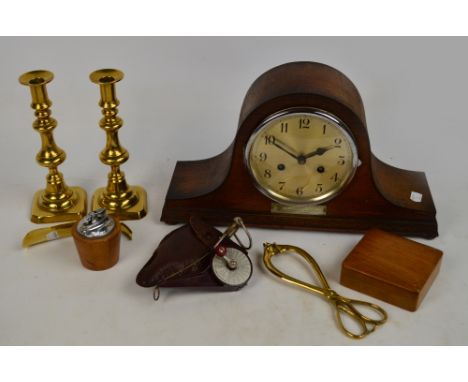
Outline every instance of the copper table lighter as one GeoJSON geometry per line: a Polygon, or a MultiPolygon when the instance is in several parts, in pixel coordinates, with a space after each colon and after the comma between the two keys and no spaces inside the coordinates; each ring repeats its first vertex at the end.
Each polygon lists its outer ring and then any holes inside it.
{"type": "Polygon", "coordinates": [[[106,210],[103,208],[91,212],[73,226],[72,233],[80,258],[82,265],[86,268],[92,270],[104,270],[112,267],[118,262],[120,249],[120,238],[121,228],[118,220],[106,214],[106,210]]]}

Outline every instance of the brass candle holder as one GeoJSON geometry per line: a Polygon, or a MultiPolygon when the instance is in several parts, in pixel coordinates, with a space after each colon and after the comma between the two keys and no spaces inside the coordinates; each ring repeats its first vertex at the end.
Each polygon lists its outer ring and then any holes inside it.
{"type": "Polygon", "coordinates": [[[25,73],[19,77],[19,83],[30,87],[32,99],[31,107],[35,110],[36,119],[33,123],[33,128],[40,134],[42,146],[36,157],[36,161],[42,166],[48,168],[49,172],[46,178],[47,182],[46,188],[35,193],[33,200],[31,214],[31,221],[35,223],[61,222],[77,220],[86,215],[87,201],[86,191],[79,187],[67,187],[62,174],[58,171],[57,167],[66,160],[66,153],[56,145],[53,135],[53,131],[57,125],[57,121],[52,117],[50,108],[52,104],[48,96],[45,85],[53,80],[53,73],[45,70],[37,70],[25,73]]]}
{"type": "Polygon", "coordinates": [[[147,212],[147,195],[145,189],[139,186],[129,186],[126,181],[124,173],[120,169],[120,165],[126,162],[129,157],[128,151],[119,144],[118,131],[123,125],[123,120],[117,115],[118,111],[117,107],[120,103],[116,96],[115,88],[115,84],[124,78],[124,73],[115,69],[102,69],[90,73],[90,80],[99,85],[101,98],[98,105],[102,108],[103,117],[98,124],[106,133],[106,147],[101,151],[100,156],[101,162],[111,167],[111,171],[108,175],[108,180],[107,187],[100,188],[95,191],[92,200],[92,209],[105,208],[111,214],[117,215],[122,220],[131,220],[143,218],[147,212]]]}

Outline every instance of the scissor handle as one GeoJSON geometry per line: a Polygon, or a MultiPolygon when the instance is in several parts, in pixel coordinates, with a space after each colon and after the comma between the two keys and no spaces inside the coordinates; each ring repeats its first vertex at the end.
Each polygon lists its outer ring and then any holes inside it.
{"type": "Polygon", "coordinates": [[[362,339],[374,331],[376,327],[385,323],[388,317],[386,312],[378,305],[368,302],[360,300],[350,299],[339,295],[332,291],[337,297],[331,299],[335,306],[335,315],[340,329],[348,336],[354,339],[362,339]],[[357,323],[361,330],[357,333],[354,332],[347,328],[343,320],[342,314],[345,314],[357,323]],[[376,312],[380,319],[373,319],[361,313],[356,307],[356,305],[366,306],[376,312]]]}

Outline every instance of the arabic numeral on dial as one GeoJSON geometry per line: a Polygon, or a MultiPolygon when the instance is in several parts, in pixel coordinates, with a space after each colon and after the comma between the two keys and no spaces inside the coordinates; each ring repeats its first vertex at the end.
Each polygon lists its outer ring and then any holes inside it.
{"type": "Polygon", "coordinates": [[[333,182],[337,182],[338,180],[338,173],[335,173],[330,179],[335,181],[333,182]]]}
{"type": "Polygon", "coordinates": [[[323,191],[323,184],[317,184],[316,189],[315,187],[315,192],[316,192],[318,193],[323,191]]]}
{"type": "Polygon", "coordinates": [[[296,190],[296,195],[301,196],[303,195],[304,191],[304,187],[298,187],[296,190]]]}
{"type": "Polygon", "coordinates": [[[325,136],[326,133],[326,125],[323,125],[322,132],[325,136]]]}
{"type": "Polygon", "coordinates": [[[271,171],[270,169],[266,169],[264,172],[264,177],[267,178],[271,178],[272,176],[271,171]]]}
{"type": "Polygon", "coordinates": [[[287,182],[282,181],[284,182],[278,182],[279,186],[279,190],[283,190],[286,183],[287,182]]]}
{"type": "Polygon", "coordinates": [[[301,118],[299,121],[299,129],[310,128],[310,119],[306,118],[301,118]]]}
{"type": "Polygon", "coordinates": [[[340,138],[336,138],[335,137],[334,142],[336,145],[340,145],[342,143],[342,139],[340,138]]]}
{"type": "Polygon", "coordinates": [[[344,165],[345,163],[345,157],[343,156],[339,156],[339,158],[337,164],[340,165],[344,165]]]}
{"type": "Polygon", "coordinates": [[[259,154],[259,160],[262,161],[262,162],[267,160],[267,154],[264,152],[263,152],[259,154]]]}
{"type": "Polygon", "coordinates": [[[281,132],[282,133],[287,133],[288,131],[288,123],[286,122],[282,122],[280,126],[281,132]]]}
{"type": "Polygon", "coordinates": [[[274,144],[275,142],[275,136],[271,135],[267,135],[263,138],[265,138],[265,145],[274,144]]]}

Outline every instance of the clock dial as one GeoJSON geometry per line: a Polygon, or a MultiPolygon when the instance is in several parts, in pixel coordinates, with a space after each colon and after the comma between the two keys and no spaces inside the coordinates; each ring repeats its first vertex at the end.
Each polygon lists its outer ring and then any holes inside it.
{"type": "Polygon", "coordinates": [[[352,138],[342,122],[325,112],[313,109],[297,111],[283,111],[272,116],[263,122],[251,137],[246,147],[246,164],[260,191],[276,201],[296,203],[321,203],[334,197],[348,184],[354,174],[358,159],[356,147],[352,138]]]}

